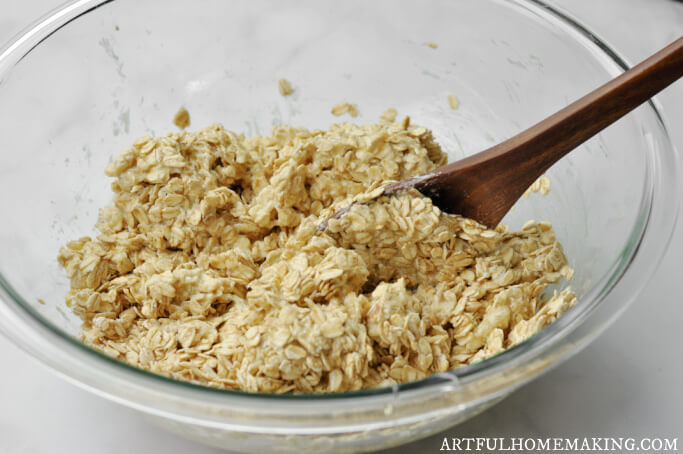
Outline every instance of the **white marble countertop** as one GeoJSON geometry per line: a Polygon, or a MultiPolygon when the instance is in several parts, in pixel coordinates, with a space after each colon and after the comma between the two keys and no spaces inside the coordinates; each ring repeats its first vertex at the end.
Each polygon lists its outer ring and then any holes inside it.
{"type": "MultiPolygon", "coordinates": [[[[564,364],[518,391],[498,405],[473,419],[442,434],[388,451],[392,453],[437,452],[444,436],[473,437],[579,437],[606,436],[679,438],[679,450],[683,440],[683,320],[683,280],[679,274],[683,252],[683,223],[679,223],[673,241],[660,269],[639,298],[611,328],[586,349],[564,364]]],[[[121,406],[95,396],[63,381],[0,336],[0,357],[4,366],[0,378],[0,453],[75,453],[79,452],[114,453],[207,453],[216,451],[179,438],[153,426],[121,406]]],[[[611,44],[633,63],[680,36],[683,31],[683,2],[670,0],[555,0],[611,44]]],[[[0,41],[4,42],[34,18],[59,4],[61,0],[6,0],[0,22],[0,41]]],[[[683,150],[683,82],[679,82],[658,96],[671,127],[673,139],[679,151],[683,150]]]]}

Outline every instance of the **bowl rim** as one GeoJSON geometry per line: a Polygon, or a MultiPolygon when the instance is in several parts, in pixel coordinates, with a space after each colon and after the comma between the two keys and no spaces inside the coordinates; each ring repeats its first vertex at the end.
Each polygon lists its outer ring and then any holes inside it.
{"type": "MultiPolygon", "coordinates": [[[[625,273],[639,258],[639,252],[647,236],[658,235],[657,249],[651,256],[658,262],[664,252],[673,232],[678,210],[655,203],[655,197],[663,192],[657,185],[668,184],[669,190],[676,193],[678,165],[672,167],[666,182],[661,182],[662,164],[653,153],[648,153],[645,182],[636,220],[626,244],[607,272],[583,298],[583,304],[577,304],[550,325],[523,342],[487,360],[390,388],[376,388],[348,392],[316,394],[282,394],[256,393],[215,388],[162,376],[134,367],[87,346],[55,326],[39,313],[15,291],[6,279],[0,274],[1,312],[6,320],[0,327],[14,342],[60,374],[84,387],[130,406],[137,405],[113,389],[104,390],[102,384],[94,385],[82,378],[74,378],[73,370],[26,343],[6,321],[12,320],[18,327],[31,330],[33,340],[50,338],[55,348],[61,348],[74,355],[75,360],[93,377],[97,368],[118,374],[119,383],[137,390],[169,389],[187,399],[219,401],[229,407],[246,399],[250,404],[255,401],[287,403],[291,406],[316,404],[329,405],[330,400],[343,401],[369,397],[390,398],[398,392],[403,394],[451,386],[455,383],[459,387],[505,371],[547,351],[590,316],[616,286],[622,283],[625,273]],[[654,227],[652,222],[655,217],[658,224],[654,227]]],[[[32,24],[0,50],[0,82],[6,72],[59,29],[82,16],[116,0],[72,0],[55,9],[32,24]]],[[[491,0],[496,3],[516,6],[541,16],[593,49],[597,61],[597,50],[601,55],[600,65],[614,76],[630,66],[604,41],[568,13],[541,0],[491,0]]],[[[652,100],[646,104],[658,120],[674,161],[678,159],[656,101],[652,100]]],[[[649,278],[658,263],[644,263],[638,263],[644,271],[639,274],[649,278]]],[[[643,279],[633,293],[633,298],[649,279],[643,279]]],[[[141,406],[146,412],[148,407],[141,406]]]]}

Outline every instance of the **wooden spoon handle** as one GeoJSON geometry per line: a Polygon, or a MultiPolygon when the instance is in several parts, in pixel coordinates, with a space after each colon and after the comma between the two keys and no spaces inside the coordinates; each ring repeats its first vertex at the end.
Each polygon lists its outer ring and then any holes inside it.
{"type": "Polygon", "coordinates": [[[683,37],[679,39],[636,66],[549,117],[515,136],[491,148],[461,160],[452,163],[402,184],[398,183],[396,188],[413,186],[434,200],[438,206],[449,212],[463,214],[489,226],[495,226],[529,186],[553,164],[569,152],[647,100],[683,75],[683,37]],[[461,188],[467,188],[464,194],[461,188]]]}
{"type": "Polygon", "coordinates": [[[511,164],[517,165],[524,161],[532,173],[539,176],[554,163],[572,150],[646,101],[657,93],[683,76],[683,36],[671,44],[634,67],[549,117],[510,139],[484,152],[490,157],[506,155],[510,150],[515,150],[514,154],[507,156],[511,164]]]}

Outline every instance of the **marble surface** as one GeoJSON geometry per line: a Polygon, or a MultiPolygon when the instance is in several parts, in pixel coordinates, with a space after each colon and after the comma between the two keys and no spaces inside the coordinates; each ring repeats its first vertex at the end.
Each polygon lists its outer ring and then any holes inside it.
{"type": "MultiPolygon", "coordinates": [[[[680,262],[683,255],[683,223],[679,223],[667,255],[658,272],[638,299],[614,325],[589,347],[564,364],[516,392],[500,404],[471,420],[444,433],[384,452],[389,453],[438,452],[444,436],[474,437],[577,436],[683,437],[683,335],[683,281],[680,277],[680,262]]],[[[4,366],[0,375],[0,453],[66,453],[79,452],[114,453],[204,453],[219,452],[163,432],[121,406],[101,399],[64,381],[47,370],[0,336],[0,357],[4,366]]],[[[678,37],[683,31],[683,2],[670,0],[556,0],[564,7],[604,38],[633,63],[678,37]]],[[[6,0],[0,19],[0,42],[7,40],[35,17],[58,5],[60,0],[6,0]]],[[[683,82],[679,81],[659,96],[677,148],[683,151],[683,82]]]]}

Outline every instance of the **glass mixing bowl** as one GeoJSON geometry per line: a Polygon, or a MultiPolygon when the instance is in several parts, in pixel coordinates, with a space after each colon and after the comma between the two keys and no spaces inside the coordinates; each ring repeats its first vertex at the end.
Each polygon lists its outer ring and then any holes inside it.
{"type": "Polygon", "coordinates": [[[547,173],[553,185],[549,195],[524,197],[504,221],[515,228],[532,218],[552,221],[576,272],[571,284],[580,298],[577,304],[557,321],[526,342],[484,362],[389,389],[322,395],[266,395],[217,390],[152,375],[111,359],[78,342],[79,320],[66,309],[63,300],[69,283],[55,260],[59,247],[67,241],[92,233],[98,209],[110,201],[110,180],[102,174],[107,162],[139,136],[173,131],[171,120],[180,106],[189,108],[193,129],[217,122],[247,134],[267,133],[274,124],[290,124],[322,129],[339,120],[330,114],[331,105],[345,100],[359,105],[359,123],[372,122],[389,106],[432,129],[452,160],[474,153],[518,132],[620,73],[627,66],[607,45],[575,21],[540,1],[510,0],[348,1],[212,0],[80,0],[65,5],[35,23],[0,52],[0,214],[0,328],[15,343],[62,376],[99,395],[136,409],[182,435],[231,450],[313,451],[370,449],[390,446],[440,431],[477,413],[582,348],[619,315],[649,279],[666,248],[676,217],[677,158],[655,103],[647,103],[562,160],[547,173]],[[279,96],[277,82],[282,76],[291,80],[296,92],[290,97],[279,96]],[[451,110],[446,99],[450,93],[460,98],[460,108],[451,110]]]}

